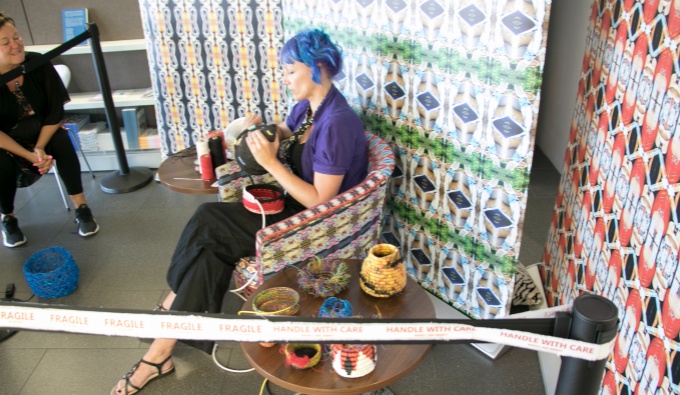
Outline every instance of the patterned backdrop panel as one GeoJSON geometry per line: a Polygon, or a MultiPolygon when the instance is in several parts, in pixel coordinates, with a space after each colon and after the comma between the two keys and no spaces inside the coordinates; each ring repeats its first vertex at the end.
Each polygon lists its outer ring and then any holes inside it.
{"type": "Polygon", "coordinates": [[[202,136],[213,130],[225,130],[229,122],[250,113],[260,114],[266,122],[275,122],[284,119],[288,108],[282,99],[281,84],[282,73],[277,60],[278,53],[283,43],[283,36],[281,8],[279,0],[178,0],[174,1],[154,0],[139,0],[152,83],[156,99],[155,105],[163,155],[171,154],[193,145],[202,136]]]}
{"type": "Polygon", "coordinates": [[[533,149],[550,0],[282,0],[285,34],[289,37],[306,27],[322,27],[345,49],[344,73],[337,78],[338,86],[361,115],[368,129],[391,143],[397,163],[388,203],[389,210],[382,239],[400,247],[410,272],[426,289],[470,316],[477,318],[503,317],[508,312],[520,244],[533,149]]]}
{"type": "Polygon", "coordinates": [[[680,27],[680,1],[601,0],[593,5],[575,112],[559,190],[542,269],[543,279],[550,305],[566,304],[582,293],[595,293],[613,300],[619,309],[620,326],[614,349],[607,363],[607,371],[603,384],[603,394],[659,394],[680,393],[680,276],[678,265],[680,241],[680,134],[678,127],[680,112],[680,65],[679,61],[680,27]]]}

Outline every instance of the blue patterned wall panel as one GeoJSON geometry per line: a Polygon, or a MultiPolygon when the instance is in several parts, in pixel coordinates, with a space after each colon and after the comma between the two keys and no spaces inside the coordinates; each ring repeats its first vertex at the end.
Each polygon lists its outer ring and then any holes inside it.
{"type": "Polygon", "coordinates": [[[392,143],[398,165],[391,189],[390,210],[384,231],[384,240],[400,246],[411,274],[428,290],[473,318],[502,317],[508,313],[519,251],[533,149],[550,1],[338,0],[282,0],[286,37],[305,27],[323,27],[346,51],[344,73],[338,82],[343,92],[360,113],[368,129],[392,143]]]}

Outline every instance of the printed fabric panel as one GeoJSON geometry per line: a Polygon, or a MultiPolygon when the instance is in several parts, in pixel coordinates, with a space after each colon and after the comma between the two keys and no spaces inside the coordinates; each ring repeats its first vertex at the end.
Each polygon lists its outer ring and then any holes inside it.
{"type": "Polygon", "coordinates": [[[139,0],[155,103],[157,123],[164,157],[194,145],[198,139],[213,130],[226,130],[228,123],[251,113],[260,114],[266,123],[278,122],[285,118],[288,108],[281,90],[282,70],[278,63],[278,53],[283,44],[281,7],[279,0],[175,0],[170,2],[162,0],[139,0]]]}
{"type": "Polygon", "coordinates": [[[679,57],[680,31],[680,1],[664,1],[600,0],[593,4],[576,106],[559,190],[541,271],[549,305],[569,304],[581,293],[595,293],[611,300],[618,306],[620,326],[602,386],[602,394],[680,394],[680,274],[678,270],[678,256],[680,248],[680,133],[678,126],[680,111],[679,57]]]}
{"type": "Polygon", "coordinates": [[[284,32],[286,39],[304,28],[321,27],[342,46],[345,56],[343,71],[336,79],[337,85],[361,115],[367,129],[389,142],[395,154],[396,165],[388,195],[388,211],[381,241],[398,246],[411,274],[424,288],[474,319],[507,316],[510,305],[525,213],[545,50],[550,0],[282,0],[284,32]]]}

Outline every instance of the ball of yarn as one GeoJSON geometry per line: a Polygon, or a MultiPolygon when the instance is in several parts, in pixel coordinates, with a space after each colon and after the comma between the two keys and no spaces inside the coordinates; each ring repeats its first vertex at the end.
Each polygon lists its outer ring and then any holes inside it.
{"type": "Polygon", "coordinates": [[[352,316],[352,307],[350,302],[346,300],[340,299],[335,297],[331,297],[326,299],[320,308],[318,315],[318,317],[325,318],[346,318],[352,316]]]}
{"type": "Polygon", "coordinates": [[[241,117],[233,120],[228,125],[224,133],[224,140],[227,145],[229,159],[235,159],[235,142],[236,140],[243,130],[243,125],[245,121],[245,117],[241,117]]]}
{"type": "Polygon", "coordinates": [[[55,246],[47,248],[37,252],[26,260],[23,269],[26,280],[30,288],[35,295],[44,298],[56,298],[65,296],[71,293],[76,289],[79,277],[79,269],[69,251],[65,250],[64,248],[55,246]]]}

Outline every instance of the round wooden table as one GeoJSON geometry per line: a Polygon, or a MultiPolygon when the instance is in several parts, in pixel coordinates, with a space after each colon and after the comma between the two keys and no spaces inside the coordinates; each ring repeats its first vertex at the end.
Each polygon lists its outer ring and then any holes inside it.
{"type": "Polygon", "coordinates": [[[199,172],[197,171],[195,162],[197,159],[195,147],[191,147],[174,154],[163,161],[158,169],[158,178],[162,184],[172,190],[183,193],[192,194],[217,194],[220,189],[211,186],[217,181],[215,177],[208,181],[203,181],[199,172]]]}
{"type": "MultiPolygon", "coordinates": [[[[416,368],[432,346],[428,344],[377,344],[377,363],[374,371],[365,376],[357,378],[344,378],[335,373],[327,354],[313,369],[297,370],[286,366],[279,345],[270,348],[264,347],[256,343],[240,343],[247,360],[261,375],[278,385],[289,390],[306,394],[359,394],[385,387],[395,382],[416,368]]],[[[410,278],[403,292],[389,298],[375,298],[361,291],[358,279],[359,260],[347,260],[352,277],[348,288],[335,297],[351,302],[354,315],[371,317],[379,312],[384,320],[395,318],[435,318],[435,310],[426,292],[410,278]]],[[[277,274],[265,282],[258,290],[281,286],[294,288],[300,295],[300,311],[297,316],[318,316],[318,310],[325,299],[313,297],[298,288],[296,277],[298,269],[290,268],[277,274]]],[[[252,301],[257,291],[244,304],[243,310],[252,311],[252,301]]]]}

